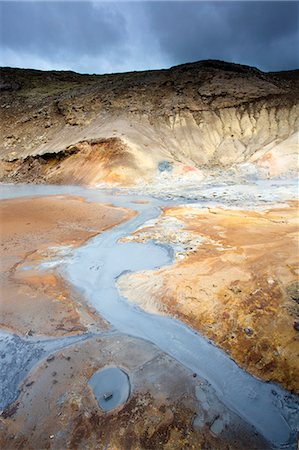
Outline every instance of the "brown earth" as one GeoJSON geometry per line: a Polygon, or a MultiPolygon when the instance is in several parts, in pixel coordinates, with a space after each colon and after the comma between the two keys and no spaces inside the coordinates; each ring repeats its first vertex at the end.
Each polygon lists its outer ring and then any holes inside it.
{"type": "Polygon", "coordinates": [[[7,161],[0,161],[0,177],[3,182],[16,182],[29,183],[42,182],[56,184],[65,184],[94,185],[101,182],[129,185],[135,181],[137,168],[135,162],[134,156],[129,152],[127,147],[120,139],[114,138],[78,142],[80,143],[69,147],[64,151],[55,154],[49,153],[36,157],[29,156],[23,160],[7,161]]]}
{"type": "Polygon", "coordinates": [[[175,360],[161,352],[149,342],[122,335],[95,337],[57,352],[50,359],[42,361],[30,374],[22,386],[20,395],[17,401],[4,410],[0,418],[0,445],[3,450],[32,449],[124,449],[175,450],[185,449],[238,450],[265,450],[270,447],[261,436],[241,419],[222,405],[204,380],[196,377],[175,360]],[[105,414],[100,408],[88,381],[95,372],[103,367],[116,366],[123,369],[130,377],[132,387],[128,402],[105,414]],[[201,427],[195,426],[193,422],[197,415],[204,419],[201,427]],[[223,427],[217,430],[217,426],[219,420],[224,420],[223,427]],[[207,397],[206,401],[200,401],[197,397],[199,392],[203,398],[207,397]]]}
{"type": "Polygon", "coordinates": [[[135,213],[123,209],[96,203],[90,203],[79,197],[55,196],[24,199],[2,200],[0,204],[1,233],[0,242],[1,266],[1,313],[0,326],[16,333],[60,336],[85,332],[93,326],[101,329],[106,326],[103,320],[92,310],[88,307],[76,292],[51,268],[39,269],[40,261],[47,262],[59,257],[59,253],[80,245],[93,236],[130,218],[135,213]]]}
{"type": "MultiPolygon", "coordinates": [[[[164,218],[177,219],[184,224],[184,231],[190,234],[187,255],[181,260],[177,259],[175,264],[155,271],[124,275],[119,281],[122,293],[148,310],[176,316],[201,332],[230,354],[235,361],[251,373],[266,380],[274,380],[284,385],[287,389],[299,392],[299,337],[298,330],[299,308],[298,278],[299,270],[298,205],[294,202],[287,207],[258,212],[218,209],[197,209],[190,207],[167,208],[164,212],[164,218]],[[204,239],[198,242],[199,237],[204,239]]],[[[157,227],[140,229],[135,235],[135,239],[144,240],[152,238],[159,239],[157,227]]],[[[183,231],[175,231],[175,238],[183,231]]],[[[169,241],[169,223],[166,229],[169,241]]]]}
{"type": "MultiPolygon", "coordinates": [[[[78,146],[82,152],[81,161],[87,159],[84,173],[74,169],[73,164],[63,164],[56,174],[66,184],[71,176],[73,182],[88,183],[106,182],[126,184],[140,179],[151,182],[160,172],[161,163],[170,162],[177,177],[188,177],[190,169],[194,172],[233,167],[237,174],[242,171],[242,163],[249,163],[263,178],[298,172],[298,127],[299,71],[267,73],[248,66],[210,60],[191,63],[163,70],[103,75],[82,75],[71,72],[47,72],[25,69],[1,68],[0,135],[0,180],[45,182],[44,169],[39,167],[43,162],[42,155],[57,155],[57,159],[61,160],[70,146],[78,146]],[[90,165],[90,153],[85,144],[91,141],[110,141],[115,138],[119,144],[112,146],[109,159],[114,165],[109,168],[97,156],[90,165]],[[125,158],[118,156],[119,147],[125,150],[125,158]]],[[[45,180],[55,184],[55,176],[45,180]]]]}

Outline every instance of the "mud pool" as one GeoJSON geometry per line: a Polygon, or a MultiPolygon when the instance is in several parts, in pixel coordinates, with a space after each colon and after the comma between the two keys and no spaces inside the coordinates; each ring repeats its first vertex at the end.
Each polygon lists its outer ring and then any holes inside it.
{"type": "Polygon", "coordinates": [[[130,392],[130,383],[128,375],[124,371],[117,367],[110,367],[99,371],[94,374],[89,381],[89,384],[92,388],[99,404],[99,405],[103,411],[109,411],[121,405],[126,402],[129,396],[130,392]]]}

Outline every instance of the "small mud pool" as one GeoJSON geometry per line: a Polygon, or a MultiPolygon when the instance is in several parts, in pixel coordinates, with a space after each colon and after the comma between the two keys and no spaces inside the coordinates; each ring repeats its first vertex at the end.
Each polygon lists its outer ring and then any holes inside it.
{"type": "Polygon", "coordinates": [[[89,384],[92,388],[95,396],[101,409],[106,412],[111,410],[123,404],[127,401],[130,394],[130,381],[128,375],[122,370],[116,367],[110,367],[99,371],[94,374],[89,381],[89,384]]]}

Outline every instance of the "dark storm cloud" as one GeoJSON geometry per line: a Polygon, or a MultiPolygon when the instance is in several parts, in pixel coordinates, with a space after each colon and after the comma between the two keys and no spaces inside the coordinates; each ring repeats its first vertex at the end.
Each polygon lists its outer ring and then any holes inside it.
{"type": "Polygon", "coordinates": [[[48,54],[50,56],[61,50],[67,50],[67,55],[79,53],[92,54],[104,51],[118,44],[125,36],[125,23],[122,17],[116,14],[105,14],[105,10],[97,9],[90,3],[69,2],[65,3],[44,2],[18,3],[12,2],[5,5],[3,9],[1,41],[3,46],[12,44],[19,50],[30,50],[48,54]]]}
{"type": "Polygon", "coordinates": [[[298,32],[299,6],[297,2],[186,2],[137,2],[133,3],[63,2],[0,2],[1,16],[1,64],[27,67],[65,69],[67,68],[83,72],[107,72],[165,67],[190,61],[205,59],[219,59],[238,62],[256,66],[264,70],[280,70],[298,67],[298,32]]]}
{"type": "Polygon", "coordinates": [[[179,2],[170,4],[166,2],[147,4],[149,16],[152,26],[153,32],[158,34],[161,51],[169,55],[174,63],[178,63],[184,60],[190,61],[213,58],[234,61],[257,66],[266,70],[284,69],[298,67],[298,43],[299,35],[298,31],[299,7],[298,2],[221,2],[215,3],[193,2],[187,3],[179,2]]]}
{"type": "Polygon", "coordinates": [[[108,4],[96,4],[89,2],[5,2],[0,4],[1,12],[1,46],[5,51],[10,49],[19,54],[30,54],[34,57],[51,61],[56,61],[73,66],[79,66],[78,62],[82,58],[94,57],[115,58],[120,49],[123,55],[126,51],[126,41],[127,35],[125,18],[115,10],[110,8],[108,4]]]}

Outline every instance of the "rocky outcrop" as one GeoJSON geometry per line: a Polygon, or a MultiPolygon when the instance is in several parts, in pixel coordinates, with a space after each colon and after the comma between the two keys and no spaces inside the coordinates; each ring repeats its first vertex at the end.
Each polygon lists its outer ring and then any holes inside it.
{"type": "Polygon", "coordinates": [[[9,161],[2,161],[2,165],[0,165],[0,177],[3,181],[12,182],[33,183],[37,181],[40,182],[56,184],[87,184],[94,185],[102,182],[111,183],[118,183],[123,185],[130,184],[135,172],[138,171],[134,157],[120,139],[116,138],[103,139],[83,141],[68,147],[64,150],[54,153],[48,152],[40,155],[28,156],[22,159],[16,159],[9,161]]]}
{"type": "MultiPolygon", "coordinates": [[[[201,170],[238,167],[245,164],[262,176],[276,176],[297,171],[297,155],[299,119],[299,82],[298,71],[274,73],[265,73],[250,67],[216,61],[202,61],[165,70],[106,75],[82,75],[70,72],[50,72],[5,68],[1,70],[1,123],[1,141],[0,154],[3,161],[22,160],[26,157],[60,152],[83,141],[117,138],[126,149],[134,161],[135,167],[126,178],[126,182],[134,182],[139,179],[150,179],[159,172],[159,164],[164,161],[171,162],[176,167],[186,166],[201,170]]],[[[116,165],[104,177],[113,179],[116,165]]],[[[11,173],[11,166],[6,164],[6,173],[11,173]]],[[[118,169],[127,171],[127,167],[120,164],[118,169]]]]}

